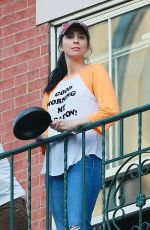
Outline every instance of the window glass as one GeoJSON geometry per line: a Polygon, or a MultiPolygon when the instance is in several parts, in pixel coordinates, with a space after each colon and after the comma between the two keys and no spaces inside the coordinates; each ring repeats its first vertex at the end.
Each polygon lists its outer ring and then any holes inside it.
{"type": "MultiPolygon", "coordinates": [[[[113,55],[112,64],[112,79],[115,85],[121,111],[124,111],[140,106],[150,103],[150,95],[149,91],[150,81],[150,71],[149,67],[150,59],[150,29],[149,25],[150,17],[150,7],[145,7],[122,15],[112,19],[112,51],[113,55]]],[[[132,152],[137,150],[138,146],[138,137],[137,139],[138,131],[138,121],[136,116],[134,116],[125,120],[124,139],[124,152],[127,153],[132,152]]],[[[143,147],[148,146],[148,142],[150,142],[150,138],[148,134],[148,129],[150,129],[150,121],[148,116],[150,116],[150,112],[148,112],[143,115],[143,130],[142,143],[143,147]]]]}
{"type": "Polygon", "coordinates": [[[90,62],[95,63],[101,63],[106,67],[108,68],[108,22],[106,21],[90,26],[89,28],[91,43],[92,53],[91,51],[90,58],[90,62]]]}
{"type": "MultiPolygon", "coordinates": [[[[91,39],[91,45],[93,49],[90,59],[91,63],[101,63],[108,70],[109,66],[108,61],[109,56],[108,49],[109,39],[112,39],[112,80],[119,102],[121,112],[150,103],[150,95],[149,91],[150,81],[150,70],[149,66],[150,60],[150,29],[149,25],[150,17],[150,7],[144,7],[116,17],[111,19],[111,29],[112,33],[108,35],[108,21],[100,22],[90,27],[91,39]]],[[[124,124],[123,139],[124,143],[123,146],[124,154],[137,151],[138,147],[138,116],[133,116],[133,117],[125,119],[124,124]]],[[[119,122],[112,127],[112,133],[107,134],[106,154],[108,159],[119,156],[121,147],[120,144],[120,135],[119,122]],[[109,152],[113,152],[110,157],[109,152]],[[112,142],[108,141],[111,137],[112,142]]],[[[150,127],[150,112],[146,112],[143,116],[142,121],[142,147],[148,147],[150,142],[150,137],[149,133],[150,127]]],[[[126,201],[127,203],[136,197],[135,191],[139,190],[137,180],[132,185],[130,182],[126,182],[126,186],[124,186],[124,192],[126,196],[126,201]],[[134,190],[131,195],[128,192],[128,183],[132,186],[134,186],[134,190]]],[[[98,202],[94,213],[94,217],[99,212],[100,214],[100,206],[98,202]]],[[[147,182],[146,175],[143,179],[143,190],[147,189],[146,184],[147,182]]],[[[122,164],[122,161],[113,164],[114,167],[122,164]]],[[[101,194],[99,197],[99,203],[101,202],[101,194]]]]}

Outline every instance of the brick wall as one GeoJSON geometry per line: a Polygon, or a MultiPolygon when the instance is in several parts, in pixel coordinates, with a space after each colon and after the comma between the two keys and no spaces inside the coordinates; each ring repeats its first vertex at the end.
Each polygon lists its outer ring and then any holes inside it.
{"type": "MultiPolygon", "coordinates": [[[[0,55],[1,59],[0,76],[0,141],[3,145],[5,151],[16,148],[27,143],[16,139],[13,134],[12,129],[12,122],[18,112],[28,107],[35,106],[41,106],[41,102],[43,94],[44,87],[47,80],[48,68],[48,25],[44,24],[40,26],[35,26],[35,0],[0,0],[0,55]]],[[[42,166],[43,158],[39,149],[33,151],[32,156],[32,230],[40,230],[45,229],[45,201],[44,178],[39,174],[42,166]]],[[[15,175],[25,189],[27,189],[27,153],[16,155],[15,160],[15,175]]]]}

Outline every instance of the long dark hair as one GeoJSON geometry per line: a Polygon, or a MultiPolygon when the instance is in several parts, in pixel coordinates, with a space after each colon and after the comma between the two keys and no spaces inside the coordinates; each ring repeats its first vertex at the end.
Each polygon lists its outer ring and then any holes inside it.
{"type": "Polygon", "coordinates": [[[48,82],[46,87],[45,88],[44,93],[49,93],[58,83],[60,81],[67,75],[67,68],[65,56],[64,52],[62,52],[59,57],[58,61],[57,62],[56,68],[49,74],[48,78],[48,82]]]}
{"type": "MultiPolygon", "coordinates": [[[[68,71],[67,68],[66,60],[64,52],[61,52],[61,53],[57,61],[56,68],[50,73],[48,77],[48,81],[47,85],[44,90],[44,93],[48,93],[53,89],[54,89],[57,84],[66,76],[68,71]]],[[[64,35],[59,38],[59,42],[58,47],[61,47],[62,41],[64,35]]],[[[88,35],[86,34],[87,36],[88,46],[89,48],[90,39],[88,35]]]]}

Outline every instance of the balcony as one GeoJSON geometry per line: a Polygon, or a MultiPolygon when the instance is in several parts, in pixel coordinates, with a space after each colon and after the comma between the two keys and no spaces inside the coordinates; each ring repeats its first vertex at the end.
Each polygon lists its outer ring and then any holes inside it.
{"type": "MultiPolygon", "coordinates": [[[[150,104],[148,104],[143,106],[121,113],[101,121],[96,122],[89,125],[84,126],[79,130],[77,130],[77,134],[67,132],[32,143],[17,149],[6,152],[0,154],[0,159],[10,157],[10,161],[11,169],[10,173],[11,181],[11,230],[14,230],[13,206],[13,198],[14,194],[13,190],[14,160],[14,155],[22,153],[27,151],[28,157],[28,190],[27,195],[28,223],[28,230],[31,230],[31,224],[32,220],[31,215],[32,212],[31,205],[32,198],[31,193],[32,184],[31,171],[32,166],[31,157],[33,149],[35,149],[44,144],[46,145],[46,155],[48,156],[49,152],[49,143],[60,140],[64,141],[64,180],[65,184],[64,189],[64,217],[65,229],[67,230],[67,172],[67,152],[68,138],[73,135],[78,135],[80,132],[82,136],[82,178],[83,184],[82,188],[83,204],[83,230],[86,230],[85,223],[86,212],[84,198],[85,200],[85,169],[84,171],[85,163],[85,151],[86,147],[85,143],[86,131],[102,125],[102,180],[101,213],[98,215],[97,220],[93,225],[93,230],[125,230],[146,230],[150,229],[150,192],[147,182],[149,178],[150,166],[150,142],[148,146],[143,145],[142,140],[144,116],[150,111],[150,104]],[[125,137],[124,132],[126,119],[136,116],[137,120],[137,149],[128,153],[125,153],[124,148],[125,137]],[[105,126],[113,121],[113,129],[115,130],[114,141],[117,137],[116,146],[111,150],[119,152],[116,154],[108,155],[107,140],[107,134],[105,131],[105,126]]],[[[49,173],[49,158],[47,156],[46,169],[46,182],[47,186],[46,193],[46,230],[55,229],[52,225],[52,219],[50,215],[49,201],[48,171],[49,173]]]]}

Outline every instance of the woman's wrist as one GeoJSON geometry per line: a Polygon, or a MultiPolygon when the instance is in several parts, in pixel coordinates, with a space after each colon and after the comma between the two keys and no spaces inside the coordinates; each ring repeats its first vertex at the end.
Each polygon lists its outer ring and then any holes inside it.
{"type": "Polygon", "coordinates": [[[78,128],[83,125],[85,125],[91,123],[91,120],[89,118],[85,117],[86,118],[82,118],[76,119],[76,124],[77,128],[78,128]]]}

